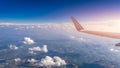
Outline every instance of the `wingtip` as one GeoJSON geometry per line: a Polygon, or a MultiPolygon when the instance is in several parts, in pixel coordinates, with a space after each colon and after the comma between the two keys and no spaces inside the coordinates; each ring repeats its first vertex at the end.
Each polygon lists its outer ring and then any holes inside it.
{"type": "Polygon", "coordinates": [[[75,17],[73,16],[70,17],[71,19],[75,17]]]}
{"type": "Polygon", "coordinates": [[[77,30],[78,31],[82,31],[84,29],[79,23],[72,15],[71,18],[77,30]]]}

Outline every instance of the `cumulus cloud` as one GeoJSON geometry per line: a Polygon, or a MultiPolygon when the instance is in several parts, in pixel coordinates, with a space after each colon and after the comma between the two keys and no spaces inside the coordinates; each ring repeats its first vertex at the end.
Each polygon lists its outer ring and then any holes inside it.
{"type": "Polygon", "coordinates": [[[9,48],[14,50],[18,50],[19,48],[18,47],[14,45],[10,45],[9,48]]]}
{"type": "Polygon", "coordinates": [[[23,43],[26,44],[31,45],[29,44],[34,44],[35,43],[34,40],[33,40],[29,37],[24,37],[24,39],[23,43]]]}
{"type": "Polygon", "coordinates": [[[29,48],[30,51],[41,51],[41,49],[38,45],[37,47],[29,48]]]}
{"type": "Polygon", "coordinates": [[[15,58],[14,61],[16,62],[20,62],[22,60],[19,58],[15,58]]]}
{"type": "Polygon", "coordinates": [[[44,59],[43,57],[39,63],[36,63],[40,66],[46,66],[44,67],[53,66],[62,66],[68,64],[65,62],[66,61],[57,56],[54,56],[53,58],[49,56],[46,56],[44,59]]]}
{"type": "Polygon", "coordinates": [[[64,62],[66,61],[57,56],[54,56],[53,58],[55,62],[56,67],[57,66],[66,65],[68,63],[64,62]]]}
{"type": "Polygon", "coordinates": [[[46,58],[42,58],[39,64],[41,66],[54,66],[55,64],[54,59],[52,57],[48,56],[44,57],[46,58]]]}
{"type": "Polygon", "coordinates": [[[39,60],[37,60],[33,58],[26,60],[31,63],[34,63],[38,61],[39,60]]]}
{"type": "Polygon", "coordinates": [[[40,49],[44,52],[47,53],[48,52],[47,45],[42,45],[44,46],[40,49]]]}
{"type": "Polygon", "coordinates": [[[43,47],[35,46],[37,47],[28,48],[29,52],[31,52],[32,55],[34,52],[35,51],[39,51],[47,53],[48,52],[47,45],[43,45],[43,47]]]}

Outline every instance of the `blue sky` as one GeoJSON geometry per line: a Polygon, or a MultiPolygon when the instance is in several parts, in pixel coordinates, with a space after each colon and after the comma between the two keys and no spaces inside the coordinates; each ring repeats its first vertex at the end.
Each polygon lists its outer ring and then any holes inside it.
{"type": "Polygon", "coordinates": [[[113,16],[116,20],[118,18],[119,20],[120,16],[120,0],[0,0],[0,22],[5,22],[22,23],[44,23],[51,22],[55,23],[64,22],[70,22],[70,16],[74,16],[78,19],[82,21],[86,21],[97,20],[113,19],[113,16]]]}

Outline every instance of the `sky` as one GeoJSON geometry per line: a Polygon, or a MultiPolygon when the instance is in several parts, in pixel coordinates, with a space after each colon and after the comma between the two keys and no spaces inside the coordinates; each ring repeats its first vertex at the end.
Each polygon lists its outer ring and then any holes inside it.
{"type": "Polygon", "coordinates": [[[60,23],[69,22],[71,21],[70,18],[72,16],[76,17],[79,21],[83,22],[98,21],[96,22],[107,21],[113,22],[115,21],[120,22],[120,0],[0,0],[0,23],[6,22],[19,23],[60,23]]]}

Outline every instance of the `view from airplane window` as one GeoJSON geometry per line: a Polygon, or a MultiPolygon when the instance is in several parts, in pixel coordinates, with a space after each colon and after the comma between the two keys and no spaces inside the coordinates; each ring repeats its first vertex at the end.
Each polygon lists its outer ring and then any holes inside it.
{"type": "Polygon", "coordinates": [[[0,0],[0,68],[120,68],[120,0],[0,0]]]}

